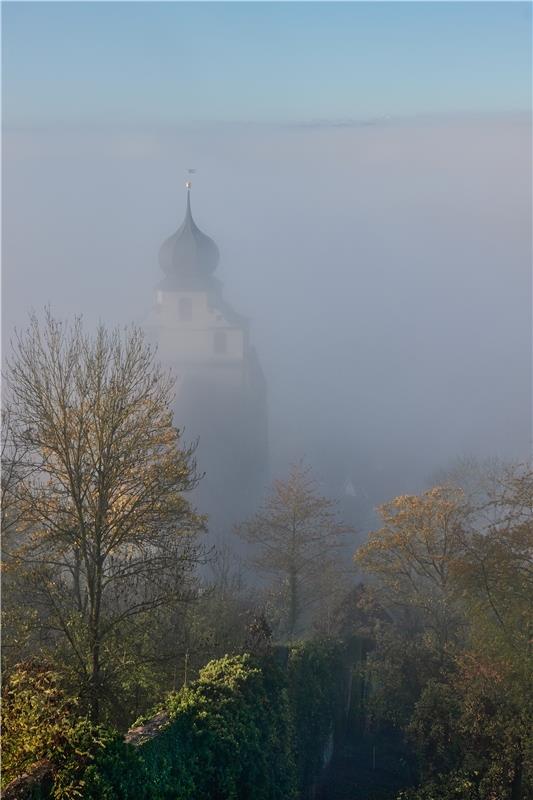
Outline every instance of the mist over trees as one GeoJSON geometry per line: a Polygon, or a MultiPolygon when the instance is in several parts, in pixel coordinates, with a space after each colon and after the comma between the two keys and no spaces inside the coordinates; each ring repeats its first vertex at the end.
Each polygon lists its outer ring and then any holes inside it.
{"type": "Polygon", "coordinates": [[[6,344],[15,325],[22,326],[28,309],[50,301],[58,314],[83,313],[88,325],[143,322],[152,303],[153,288],[158,279],[157,248],[183,214],[182,179],[188,166],[197,167],[193,186],[195,215],[220,248],[218,274],[230,302],[251,320],[253,338],[268,381],[271,478],[286,474],[289,464],[302,456],[324,482],[321,492],[338,498],[349,476],[365,509],[350,523],[365,531],[374,527],[373,508],[396,495],[424,490],[427,476],[461,455],[524,460],[530,451],[530,144],[529,116],[517,114],[457,115],[341,125],[326,122],[315,126],[210,125],[173,128],[112,126],[96,130],[5,130],[4,135],[4,296],[3,330],[6,344]]]}
{"type": "MultiPolygon", "coordinates": [[[[249,548],[239,554],[229,539],[214,540],[207,521],[187,499],[199,480],[194,447],[185,445],[172,419],[172,378],[163,372],[139,328],[88,333],[80,320],[60,321],[48,310],[17,335],[7,362],[2,448],[4,598],[2,607],[5,729],[10,738],[4,784],[40,759],[67,758],[57,773],[67,799],[83,785],[83,748],[112,747],[114,733],[98,733],[97,722],[125,730],[137,715],[147,713],[165,692],[185,703],[189,687],[210,658],[222,677],[226,655],[249,653],[260,665],[279,651],[303,659],[302,642],[331,658],[332,676],[348,658],[351,690],[344,707],[343,743],[323,777],[325,797],[335,798],[341,781],[356,775],[369,797],[409,800],[465,798],[472,800],[524,800],[531,790],[532,757],[530,689],[533,576],[533,480],[530,465],[464,461],[441,471],[439,484],[417,495],[401,495],[378,507],[381,525],[355,548],[354,530],[341,519],[335,501],[323,494],[309,467],[296,463],[286,478],[278,478],[255,515],[237,525],[236,532],[249,548]],[[367,767],[368,748],[387,764],[383,773],[367,767]]],[[[297,688],[303,718],[305,685],[297,688]]],[[[331,685],[331,703],[339,690],[331,685]]]]}
{"type": "Polygon", "coordinates": [[[6,800],[530,800],[533,796],[533,685],[532,178],[532,5],[528,3],[193,3],[6,3],[2,4],[2,413],[1,463],[2,587],[2,797],[6,800]]]}
{"type": "MultiPolygon", "coordinates": [[[[31,754],[48,758],[60,740],[77,764],[78,720],[98,719],[123,731],[170,692],[186,693],[209,660],[247,653],[258,659],[327,638],[322,653],[340,647],[350,662],[352,685],[346,725],[325,782],[334,800],[347,780],[369,798],[524,800],[531,790],[529,678],[531,673],[531,467],[507,464],[529,458],[529,220],[524,224],[524,120],[493,117],[302,129],[181,131],[162,138],[154,132],[149,149],[116,161],[125,133],[52,141],[43,134],[23,139],[11,132],[6,145],[8,195],[5,290],[12,299],[2,322],[8,334],[30,306],[50,297],[58,314],[73,307],[85,311],[85,323],[34,318],[3,356],[8,365],[2,416],[3,644],[6,727],[14,737],[6,781],[33,763],[31,754]],[[110,331],[95,318],[142,321],[153,286],[157,245],[175,222],[176,182],[167,175],[176,151],[204,165],[194,203],[220,246],[225,295],[253,317],[253,335],[268,384],[270,475],[255,515],[232,519],[242,536],[233,537],[195,507],[194,492],[205,466],[184,438],[179,408],[171,419],[174,389],[137,327],[110,331]],[[70,177],[58,169],[54,154],[62,142],[78,162],[86,192],[71,200],[70,177]],[[80,252],[78,222],[65,231],[64,219],[91,219],[94,234],[80,252]],[[42,187],[54,184],[58,192],[53,220],[42,187]],[[41,278],[41,260],[56,264],[55,277],[41,278]],[[16,264],[28,267],[22,298],[16,264]],[[124,179],[135,191],[124,201],[124,179]],[[299,457],[308,467],[289,468],[299,457]],[[498,166],[509,152],[506,173],[498,166]]],[[[229,494],[221,497],[228,515],[237,505],[229,494]]],[[[195,441],[200,431],[185,430],[187,441],[195,441]]]]}

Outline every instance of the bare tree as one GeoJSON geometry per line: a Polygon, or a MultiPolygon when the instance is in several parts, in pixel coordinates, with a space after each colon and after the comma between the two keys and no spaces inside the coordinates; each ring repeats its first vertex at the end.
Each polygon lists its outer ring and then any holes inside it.
{"type": "Polygon", "coordinates": [[[139,328],[109,332],[100,326],[93,338],[84,332],[80,319],[69,325],[57,320],[47,311],[42,325],[34,314],[26,331],[16,336],[7,374],[14,445],[31,466],[12,489],[29,534],[8,556],[12,570],[23,573],[31,589],[31,602],[42,607],[47,627],[68,647],[74,659],[81,688],[87,694],[92,719],[99,720],[114,638],[126,627],[188,597],[191,572],[199,556],[196,535],[205,524],[182,495],[198,483],[193,447],[184,447],[171,419],[172,381],[158,366],[139,328]]]}
{"type": "Polygon", "coordinates": [[[309,469],[297,464],[291,470],[287,481],[274,481],[271,494],[256,515],[236,528],[237,535],[255,546],[255,553],[252,559],[254,565],[261,573],[274,576],[279,580],[281,599],[287,611],[287,632],[291,639],[300,628],[304,610],[319,603],[335,588],[334,565],[339,564],[338,555],[345,535],[353,531],[337,520],[334,503],[318,493],[309,469]],[[328,571],[332,579],[325,583],[322,579],[328,571]]]}

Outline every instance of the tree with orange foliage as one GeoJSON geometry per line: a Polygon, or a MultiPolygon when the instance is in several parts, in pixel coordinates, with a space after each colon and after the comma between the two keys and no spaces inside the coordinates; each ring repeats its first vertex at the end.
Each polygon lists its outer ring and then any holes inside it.
{"type": "Polygon", "coordinates": [[[458,609],[451,575],[455,562],[464,552],[465,526],[470,512],[461,490],[445,487],[436,487],[419,496],[400,496],[378,508],[384,527],[371,533],[367,542],[358,549],[355,556],[356,565],[377,579],[379,593],[385,603],[407,614],[415,614],[433,633],[439,648],[444,647],[461,623],[461,614],[458,609]]]}

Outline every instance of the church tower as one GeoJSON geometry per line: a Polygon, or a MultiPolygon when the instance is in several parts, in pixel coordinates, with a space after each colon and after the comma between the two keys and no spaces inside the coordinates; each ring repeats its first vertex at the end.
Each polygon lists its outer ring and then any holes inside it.
{"type": "Polygon", "coordinates": [[[150,337],[158,345],[158,356],[163,365],[171,368],[176,377],[175,425],[183,430],[186,441],[199,440],[196,456],[200,472],[205,472],[195,498],[200,511],[210,514],[210,528],[221,534],[256,508],[264,489],[267,465],[267,431],[266,384],[255,350],[251,345],[248,320],[233,310],[223,297],[222,285],[214,275],[219,259],[219,250],[214,241],[200,230],[193,219],[191,208],[191,182],[186,183],[186,208],[183,222],[176,232],[163,242],[159,254],[159,262],[165,276],[156,289],[156,305],[147,325],[150,337]]]}

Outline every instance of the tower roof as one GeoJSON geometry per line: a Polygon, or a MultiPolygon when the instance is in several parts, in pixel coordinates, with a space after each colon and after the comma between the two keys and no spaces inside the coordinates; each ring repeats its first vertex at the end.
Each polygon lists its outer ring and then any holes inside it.
{"type": "Polygon", "coordinates": [[[192,216],[190,200],[191,183],[187,182],[187,197],[185,218],[182,224],[175,233],[163,242],[159,252],[159,258],[160,266],[173,283],[189,283],[209,279],[216,268],[219,260],[219,249],[213,240],[199,229],[192,216]]]}

